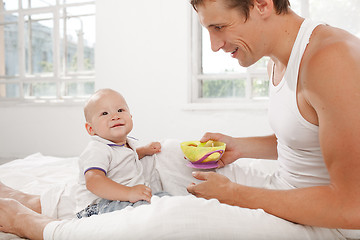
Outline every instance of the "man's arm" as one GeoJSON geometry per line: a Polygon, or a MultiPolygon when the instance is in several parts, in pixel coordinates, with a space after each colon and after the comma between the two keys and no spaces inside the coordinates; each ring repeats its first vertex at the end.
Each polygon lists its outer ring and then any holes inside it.
{"type": "Polygon", "coordinates": [[[326,210],[334,214],[334,217],[339,216],[339,220],[334,219],[336,224],[340,222],[344,224],[344,228],[351,227],[360,228],[360,157],[360,83],[360,40],[357,38],[347,33],[332,29],[331,31],[335,32],[335,37],[326,39],[321,44],[323,47],[312,56],[304,67],[304,75],[305,96],[310,104],[315,110],[318,116],[319,128],[319,139],[324,159],[330,175],[331,182],[330,186],[334,199],[327,199],[324,196],[324,205],[330,204],[326,210]]]}

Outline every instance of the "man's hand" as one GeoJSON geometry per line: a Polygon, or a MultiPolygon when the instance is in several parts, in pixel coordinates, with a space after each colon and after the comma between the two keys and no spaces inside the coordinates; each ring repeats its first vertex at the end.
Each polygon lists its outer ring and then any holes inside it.
{"type": "Polygon", "coordinates": [[[218,162],[218,168],[220,168],[233,162],[239,158],[240,156],[239,148],[236,144],[236,143],[235,139],[229,136],[218,133],[212,133],[208,132],[201,138],[200,142],[206,142],[210,140],[223,142],[226,143],[226,147],[225,152],[221,158],[218,162]]]}
{"type": "Polygon", "coordinates": [[[194,177],[199,180],[203,180],[204,181],[198,184],[192,183],[187,187],[188,192],[198,197],[208,199],[212,199],[214,198],[219,200],[220,202],[230,204],[234,204],[235,183],[231,182],[228,178],[224,176],[214,172],[193,172],[194,177]]]}
{"type": "Polygon", "coordinates": [[[202,138],[199,142],[206,142],[210,140],[218,141],[226,143],[226,148],[224,154],[218,162],[218,169],[233,162],[240,158],[249,158],[272,159],[277,159],[277,139],[275,135],[272,135],[260,137],[254,137],[236,138],[225,135],[218,133],[211,133],[207,132],[202,138]]]}

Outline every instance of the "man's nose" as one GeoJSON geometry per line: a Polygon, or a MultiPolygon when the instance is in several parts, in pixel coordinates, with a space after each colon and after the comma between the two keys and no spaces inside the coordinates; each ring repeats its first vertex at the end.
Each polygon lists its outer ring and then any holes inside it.
{"type": "Polygon", "coordinates": [[[215,35],[217,34],[210,33],[210,37],[211,47],[212,51],[216,52],[220,50],[224,45],[225,43],[222,39],[217,36],[215,35]]]}

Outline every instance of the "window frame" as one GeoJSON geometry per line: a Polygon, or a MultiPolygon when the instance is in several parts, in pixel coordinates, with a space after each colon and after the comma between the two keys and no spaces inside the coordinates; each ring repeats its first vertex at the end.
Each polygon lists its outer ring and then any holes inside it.
{"type": "MultiPolygon", "coordinates": [[[[74,16],[60,16],[61,11],[72,7],[87,6],[91,5],[95,6],[95,0],[90,0],[74,3],[60,3],[60,0],[56,0],[55,4],[51,6],[31,8],[22,8],[22,0],[18,0],[18,9],[14,10],[4,10],[0,14],[3,17],[10,14],[17,14],[17,25],[18,38],[17,45],[18,63],[19,68],[18,75],[12,76],[7,76],[5,71],[0,77],[0,85],[6,87],[7,84],[19,84],[19,97],[0,97],[0,105],[31,103],[49,103],[53,104],[64,103],[68,104],[82,102],[89,96],[72,96],[66,95],[65,88],[61,85],[68,83],[80,83],[85,82],[95,84],[95,70],[77,72],[68,72],[67,61],[62,62],[61,56],[63,53],[65,59],[68,46],[66,31],[66,26],[63,31],[64,39],[61,38],[60,22],[72,18],[88,16],[92,16],[96,17],[95,12],[92,14],[77,14],[74,16]],[[50,77],[48,73],[35,73],[30,74],[26,73],[26,59],[25,26],[25,16],[31,16],[35,14],[51,14],[52,18],[36,20],[36,21],[49,20],[53,20],[52,37],[52,61],[53,67],[50,77]],[[24,85],[30,83],[42,83],[40,82],[53,83],[56,85],[56,96],[47,97],[43,96],[38,97],[34,96],[26,97],[24,91],[24,85]],[[61,53],[61,44],[63,49],[61,53]]],[[[5,54],[0,61],[5,61],[5,54]]],[[[5,26],[9,22],[4,22],[5,26]]],[[[0,47],[5,49],[5,46],[0,47]]]]}

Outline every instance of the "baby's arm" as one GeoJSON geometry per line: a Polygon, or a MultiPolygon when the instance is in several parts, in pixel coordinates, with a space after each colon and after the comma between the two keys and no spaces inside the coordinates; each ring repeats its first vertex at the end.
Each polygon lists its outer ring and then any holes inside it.
{"type": "Polygon", "coordinates": [[[142,184],[131,187],[125,186],[116,182],[105,176],[105,174],[102,170],[92,169],[85,173],[86,186],[89,191],[98,196],[102,198],[110,200],[114,200],[134,202],[141,200],[150,201],[152,194],[150,188],[142,184]]]}
{"type": "Polygon", "coordinates": [[[139,159],[141,159],[146,156],[150,156],[161,151],[161,146],[160,142],[153,142],[145,146],[140,147],[136,149],[139,159]]]}

